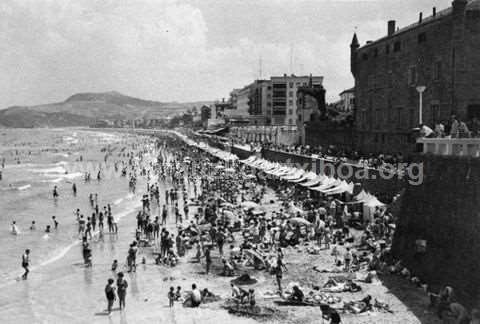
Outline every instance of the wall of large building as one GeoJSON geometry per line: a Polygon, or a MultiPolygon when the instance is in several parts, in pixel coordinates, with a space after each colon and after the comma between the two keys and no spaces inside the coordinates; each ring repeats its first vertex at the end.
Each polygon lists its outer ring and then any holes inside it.
{"type": "Polygon", "coordinates": [[[331,145],[343,149],[347,151],[354,151],[354,129],[350,127],[337,126],[328,121],[316,121],[308,124],[306,128],[306,145],[311,145],[309,146],[316,147],[321,146],[325,148],[331,145]]]}
{"type": "Polygon", "coordinates": [[[451,157],[432,157],[422,157],[419,161],[424,163],[424,180],[422,186],[408,186],[403,197],[393,247],[394,255],[403,261],[412,274],[428,284],[433,291],[443,286],[448,285],[452,286],[460,296],[463,302],[467,303],[471,306],[480,306],[480,258],[478,257],[480,249],[480,160],[474,159],[451,157]],[[416,240],[426,240],[426,253],[419,253],[416,249],[416,240]]]}
{"type": "Polygon", "coordinates": [[[452,8],[425,19],[417,25],[397,31],[391,35],[352,51],[352,72],[355,76],[356,100],[355,118],[358,135],[358,144],[361,149],[372,151],[399,151],[414,148],[408,143],[411,129],[419,125],[419,96],[416,86],[427,86],[423,96],[423,123],[428,124],[433,128],[435,123],[441,121],[446,122],[453,112],[465,120],[468,116],[468,111],[478,106],[477,111],[480,117],[480,92],[477,88],[480,84],[480,11],[468,7],[454,14],[452,8]]]}

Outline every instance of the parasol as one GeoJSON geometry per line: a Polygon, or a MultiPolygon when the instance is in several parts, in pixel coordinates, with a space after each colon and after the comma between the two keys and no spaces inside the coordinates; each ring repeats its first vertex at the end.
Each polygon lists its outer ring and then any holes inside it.
{"type": "Polygon", "coordinates": [[[241,203],[241,206],[245,208],[251,208],[251,209],[255,208],[259,208],[260,206],[256,203],[252,201],[246,201],[241,203]]]}
{"type": "Polygon", "coordinates": [[[312,226],[312,224],[307,220],[303,218],[300,217],[297,217],[289,219],[290,223],[295,225],[299,225],[312,226]]]}

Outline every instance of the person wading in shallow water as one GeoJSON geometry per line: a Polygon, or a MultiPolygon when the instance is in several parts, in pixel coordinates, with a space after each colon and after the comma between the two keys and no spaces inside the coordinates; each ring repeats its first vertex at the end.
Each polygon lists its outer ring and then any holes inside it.
{"type": "Polygon", "coordinates": [[[114,279],[110,278],[105,288],[105,293],[107,301],[107,311],[108,315],[110,315],[112,310],[113,305],[116,298],[114,283],[114,279]]]}
{"type": "Polygon", "coordinates": [[[23,275],[22,274],[22,279],[25,280],[27,279],[29,271],[28,266],[29,268],[30,258],[29,260],[30,250],[28,249],[26,249],[24,254],[22,256],[22,267],[23,267],[25,271],[23,275]]]}
{"type": "Polygon", "coordinates": [[[117,275],[117,293],[119,300],[119,307],[120,309],[124,309],[126,305],[125,306],[126,292],[128,287],[128,283],[124,278],[124,274],[120,271],[117,275]]]}
{"type": "Polygon", "coordinates": [[[53,193],[53,198],[56,199],[59,197],[58,189],[57,186],[54,186],[53,193]]]}

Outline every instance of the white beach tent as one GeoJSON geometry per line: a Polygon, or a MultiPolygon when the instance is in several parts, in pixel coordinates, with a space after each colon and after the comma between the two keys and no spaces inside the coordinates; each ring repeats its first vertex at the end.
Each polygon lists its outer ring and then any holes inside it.
{"type": "Polygon", "coordinates": [[[352,194],[353,193],[354,185],[353,183],[348,183],[347,181],[343,180],[342,180],[340,185],[339,185],[324,192],[327,195],[341,194],[346,192],[350,194],[352,194]]]}
{"type": "Polygon", "coordinates": [[[300,179],[305,173],[303,170],[297,169],[296,170],[292,175],[290,175],[282,176],[281,179],[289,181],[294,180],[300,179]]]}
{"type": "Polygon", "coordinates": [[[337,186],[341,184],[341,181],[332,177],[327,177],[319,186],[313,187],[309,189],[320,192],[323,192],[329,189],[337,186]]]}
{"type": "Polygon", "coordinates": [[[355,198],[356,201],[363,203],[363,216],[364,220],[369,221],[373,220],[375,209],[378,207],[383,207],[386,205],[385,204],[379,201],[378,198],[373,195],[362,190],[355,198]]]}
{"type": "Polygon", "coordinates": [[[291,182],[298,183],[309,181],[314,179],[318,176],[316,174],[310,171],[311,172],[304,173],[300,179],[292,180],[291,181],[291,182]]]}
{"type": "Polygon", "coordinates": [[[279,177],[282,175],[285,175],[291,172],[291,168],[287,167],[288,166],[283,166],[274,171],[270,172],[269,174],[274,176],[279,177]]]}
{"type": "Polygon", "coordinates": [[[306,187],[313,187],[317,186],[321,184],[323,180],[325,180],[327,177],[323,175],[317,175],[316,177],[308,181],[300,183],[301,186],[306,187]]]}

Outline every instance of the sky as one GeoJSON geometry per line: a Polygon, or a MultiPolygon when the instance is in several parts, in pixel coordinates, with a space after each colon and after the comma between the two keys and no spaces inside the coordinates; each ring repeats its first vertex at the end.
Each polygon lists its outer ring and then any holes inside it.
{"type": "Polygon", "coordinates": [[[439,10],[449,7],[452,0],[124,0],[1,0],[0,5],[0,108],[16,105],[31,105],[62,101],[74,93],[114,91],[144,99],[186,102],[228,98],[230,90],[249,84],[255,79],[284,74],[310,75],[323,75],[328,101],[336,100],[340,92],[355,85],[350,72],[349,47],[353,33],[357,32],[361,44],[384,36],[387,31],[387,21],[393,19],[401,27],[417,21],[419,12],[429,17],[434,6],[439,10]]]}

